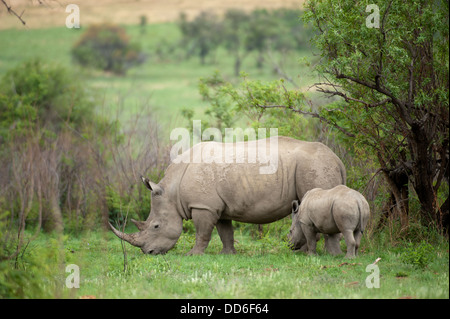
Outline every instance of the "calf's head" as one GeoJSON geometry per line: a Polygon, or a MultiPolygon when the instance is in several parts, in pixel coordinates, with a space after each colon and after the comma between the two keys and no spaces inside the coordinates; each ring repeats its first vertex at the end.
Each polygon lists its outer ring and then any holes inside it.
{"type": "Polygon", "coordinates": [[[173,203],[160,185],[153,183],[146,178],[141,177],[143,182],[151,192],[152,202],[151,211],[147,220],[145,222],[132,220],[139,230],[139,232],[128,234],[121,232],[115,228],[109,223],[111,229],[115,235],[133,245],[133,246],[140,247],[144,254],[163,254],[174,247],[181,234],[182,230],[182,217],[177,213],[175,203],[173,203]]]}
{"type": "Polygon", "coordinates": [[[288,240],[292,249],[296,250],[305,249],[304,245],[307,243],[306,238],[302,230],[300,220],[299,208],[299,204],[298,200],[294,200],[292,203],[292,222],[290,230],[288,236],[288,240]]]}

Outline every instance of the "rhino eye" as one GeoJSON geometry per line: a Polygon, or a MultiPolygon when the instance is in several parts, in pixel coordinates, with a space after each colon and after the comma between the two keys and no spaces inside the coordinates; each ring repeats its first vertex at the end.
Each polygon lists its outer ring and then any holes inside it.
{"type": "Polygon", "coordinates": [[[157,224],[153,226],[155,228],[153,229],[158,229],[159,228],[159,224],[157,224]]]}

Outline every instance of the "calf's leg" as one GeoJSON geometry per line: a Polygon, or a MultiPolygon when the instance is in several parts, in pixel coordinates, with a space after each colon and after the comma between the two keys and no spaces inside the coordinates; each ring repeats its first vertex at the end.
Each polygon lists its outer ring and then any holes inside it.
{"type": "Polygon", "coordinates": [[[316,246],[317,242],[316,237],[317,233],[313,227],[303,224],[301,224],[301,227],[304,234],[307,240],[308,254],[313,255],[317,254],[316,253],[316,246]]]}
{"type": "Polygon", "coordinates": [[[347,249],[346,258],[351,258],[355,257],[356,247],[356,243],[353,232],[355,232],[352,230],[343,230],[342,233],[344,237],[346,243],[347,249]]]}

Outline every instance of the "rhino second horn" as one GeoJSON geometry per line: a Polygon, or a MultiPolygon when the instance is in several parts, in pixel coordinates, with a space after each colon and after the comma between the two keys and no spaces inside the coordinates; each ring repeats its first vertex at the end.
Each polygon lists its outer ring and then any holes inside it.
{"type": "Polygon", "coordinates": [[[140,231],[142,231],[146,229],[147,227],[147,225],[145,221],[140,221],[132,219],[131,220],[136,226],[139,230],[140,231]]]}
{"type": "Polygon", "coordinates": [[[115,235],[121,239],[126,241],[132,245],[137,247],[141,247],[142,245],[142,243],[136,238],[137,233],[132,234],[128,234],[118,231],[112,224],[108,222],[109,226],[115,235]]]}

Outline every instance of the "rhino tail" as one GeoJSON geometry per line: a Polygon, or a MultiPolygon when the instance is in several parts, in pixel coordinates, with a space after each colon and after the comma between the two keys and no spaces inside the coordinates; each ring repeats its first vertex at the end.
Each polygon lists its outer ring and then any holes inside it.
{"type": "Polygon", "coordinates": [[[370,210],[369,206],[367,202],[363,196],[362,198],[358,199],[357,204],[358,202],[359,220],[359,224],[360,230],[363,235],[365,228],[365,227],[367,223],[368,214],[366,214],[366,210],[370,210]]]}
{"type": "Polygon", "coordinates": [[[361,200],[358,200],[358,206],[360,221],[359,220],[360,226],[360,230],[363,235],[364,230],[365,226],[364,228],[363,217],[363,213],[362,208],[363,210],[362,204],[363,204],[361,200]]]}
{"type": "Polygon", "coordinates": [[[344,163],[342,163],[340,171],[342,180],[342,185],[346,185],[346,170],[344,165],[342,164],[344,163]]]}

